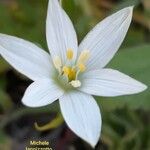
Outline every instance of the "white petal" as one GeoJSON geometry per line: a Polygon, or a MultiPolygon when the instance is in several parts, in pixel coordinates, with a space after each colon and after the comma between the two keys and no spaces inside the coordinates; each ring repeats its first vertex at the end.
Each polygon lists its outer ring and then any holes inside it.
{"type": "Polygon", "coordinates": [[[88,70],[97,69],[99,69],[105,66],[112,58],[115,54],[116,52],[119,48],[124,39],[128,29],[131,22],[132,16],[133,7],[127,7],[108,17],[101,22],[86,36],[82,42],[79,47],[79,50],[80,52],[85,49],[90,51],[90,57],[87,63],[88,70]]]}
{"type": "Polygon", "coordinates": [[[44,106],[50,104],[56,100],[64,94],[64,91],[57,86],[54,82],[54,81],[47,79],[41,79],[43,80],[36,81],[31,84],[27,89],[23,97],[22,101],[24,105],[31,107],[39,107],[44,106]]]}
{"type": "Polygon", "coordinates": [[[64,63],[65,63],[66,57],[66,53],[67,49],[72,49],[74,52],[74,59],[76,58],[77,50],[77,39],[75,31],[70,19],[61,7],[58,1],[59,0],[49,0],[48,12],[47,17],[46,29],[47,41],[50,52],[52,56],[52,57],[59,56],[60,56],[63,62],[64,63]]]}
{"type": "Polygon", "coordinates": [[[49,77],[52,70],[51,59],[49,55],[46,52],[35,45],[29,42],[19,38],[3,34],[0,34],[0,54],[17,70],[28,77],[33,80],[36,80],[42,77],[49,77]]]}
{"type": "Polygon", "coordinates": [[[80,87],[80,90],[87,93],[94,95],[101,96],[113,96],[128,95],[138,93],[143,91],[147,88],[145,85],[138,81],[118,71],[111,69],[104,69],[100,70],[90,71],[82,75],[80,80],[82,80],[82,87],[80,87]]]}
{"type": "Polygon", "coordinates": [[[101,117],[99,108],[96,102],[93,97],[87,94],[85,94],[81,92],[76,91],[72,91],[72,92],[66,94],[60,98],[60,105],[63,116],[66,122],[72,131],[74,131],[76,134],[94,147],[97,143],[99,139],[101,130],[101,117]]]}

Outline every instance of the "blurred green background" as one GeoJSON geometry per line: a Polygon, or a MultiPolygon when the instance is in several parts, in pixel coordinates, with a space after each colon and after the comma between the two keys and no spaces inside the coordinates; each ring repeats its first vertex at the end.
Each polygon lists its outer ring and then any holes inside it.
{"type": "MultiPolygon", "coordinates": [[[[59,124],[55,124],[56,128],[42,132],[35,130],[34,123],[38,122],[39,125],[43,125],[54,119],[59,111],[58,102],[46,107],[34,109],[28,108],[21,104],[21,98],[26,88],[31,82],[14,70],[0,57],[0,150],[25,150],[25,146],[28,146],[30,140],[45,140],[50,141],[52,148],[58,150],[91,150],[92,148],[87,144],[81,140],[68,129],[65,123],[59,124]]],[[[148,86],[150,85],[150,0],[62,0],[62,5],[72,20],[78,35],[79,43],[92,27],[101,20],[112,13],[126,6],[135,5],[132,23],[125,40],[117,54],[108,66],[119,70],[127,74],[144,83],[148,86]]],[[[112,98],[106,98],[96,97],[97,101],[100,106],[103,120],[101,139],[95,149],[98,150],[150,150],[150,88],[148,90],[136,95],[116,97],[112,98]]],[[[33,42],[46,50],[48,49],[46,44],[45,33],[45,27],[47,8],[47,0],[0,0],[0,33],[3,33],[17,36],[33,42]]]]}

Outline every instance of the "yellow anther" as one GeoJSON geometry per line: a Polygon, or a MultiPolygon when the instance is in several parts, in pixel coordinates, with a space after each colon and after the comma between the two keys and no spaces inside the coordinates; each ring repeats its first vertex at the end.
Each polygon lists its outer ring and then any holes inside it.
{"type": "Polygon", "coordinates": [[[81,86],[81,82],[78,80],[74,80],[70,82],[71,85],[76,88],[81,86]]]}
{"type": "Polygon", "coordinates": [[[88,60],[90,56],[90,52],[87,50],[83,50],[80,55],[78,59],[78,64],[82,63],[85,64],[87,60],[88,60]]]}
{"type": "Polygon", "coordinates": [[[67,52],[67,59],[70,60],[72,59],[74,54],[72,49],[68,49],[67,52]]]}
{"type": "Polygon", "coordinates": [[[67,76],[69,81],[74,80],[76,77],[76,70],[70,67],[64,66],[63,69],[64,76],[65,74],[67,76]]]}
{"type": "Polygon", "coordinates": [[[77,65],[79,66],[78,67],[80,71],[80,72],[84,72],[86,69],[85,65],[81,63],[77,65]]]}
{"type": "Polygon", "coordinates": [[[65,66],[63,68],[63,72],[67,77],[70,72],[70,68],[65,66]]]}
{"type": "Polygon", "coordinates": [[[53,60],[54,65],[56,69],[60,70],[60,69],[62,66],[62,62],[60,57],[59,56],[55,56],[53,60]]]}

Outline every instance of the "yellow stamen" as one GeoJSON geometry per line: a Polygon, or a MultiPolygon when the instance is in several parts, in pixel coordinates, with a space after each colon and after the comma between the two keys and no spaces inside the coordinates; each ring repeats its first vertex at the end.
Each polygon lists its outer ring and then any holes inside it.
{"type": "Polygon", "coordinates": [[[78,64],[82,63],[85,64],[87,60],[88,60],[90,56],[90,52],[87,50],[83,50],[85,51],[82,51],[78,59],[78,64]]]}
{"type": "Polygon", "coordinates": [[[76,77],[76,70],[75,69],[70,67],[64,66],[63,69],[64,76],[65,75],[68,77],[69,81],[74,80],[76,77]]]}
{"type": "Polygon", "coordinates": [[[67,59],[70,60],[72,59],[74,54],[72,49],[68,49],[67,52],[67,59]]]}
{"type": "Polygon", "coordinates": [[[76,88],[76,87],[80,87],[81,86],[81,82],[78,79],[78,75],[86,70],[86,63],[90,56],[90,52],[87,50],[83,50],[79,56],[78,60],[77,61],[75,65],[73,61],[72,63],[73,56],[74,58],[74,53],[72,49],[67,49],[66,53],[66,57],[67,59],[64,66],[62,63],[62,61],[60,57],[58,56],[54,57],[53,62],[55,67],[59,72],[60,77],[62,75],[64,80],[66,81],[67,79],[67,82],[71,85],[76,88]]]}
{"type": "Polygon", "coordinates": [[[81,86],[81,82],[78,80],[74,80],[70,82],[71,85],[76,88],[81,86]]]}
{"type": "Polygon", "coordinates": [[[85,65],[81,63],[77,65],[79,66],[78,67],[80,71],[80,72],[84,72],[86,69],[85,65]]]}
{"type": "Polygon", "coordinates": [[[68,75],[70,72],[70,71],[69,67],[64,66],[63,68],[63,72],[67,77],[68,75]]]}
{"type": "Polygon", "coordinates": [[[70,70],[70,74],[68,75],[69,81],[74,80],[75,80],[76,76],[76,70],[72,68],[70,70]]]}
{"type": "Polygon", "coordinates": [[[56,69],[60,70],[60,69],[62,66],[62,62],[60,57],[59,56],[55,56],[53,60],[54,65],[56,69]]]}

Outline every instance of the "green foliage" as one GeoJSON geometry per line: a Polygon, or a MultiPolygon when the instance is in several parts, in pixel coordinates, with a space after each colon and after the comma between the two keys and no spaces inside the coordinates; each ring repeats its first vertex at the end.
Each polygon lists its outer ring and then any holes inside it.
{"type": "Polygon", "coordinates": [[[6,141],[6,137],[4,133],[2,133],[4,132],[0,130],[0,144],[5,142],[6,141]]]}
{"type": "Polygon", "coordinates": [[[12,35],[15,35],[22,38],[32,41],[36,43],[40,43],[42,46],[46,48],[45,31],[45,23],[46,15],[47,1],[45,0],[44,1],[38,0],[38,2],[34,0],[19,0],[8,3],[8,5],[0,4],[0,19],[1,17],[0,24],[0,32],[12,35]]]}
{"type": "MultiPolygon", "coordinates": [[[[6,80],[4,76],[2,74],[0,77],[0,109],[2,106],[2,110],[0,111],[3,111],[8,112],[12,106],[11,98],[10,97],[6,91],[6,80]]],[[[8,68],[7,67],[9,66],[5,65],[7,66],[4,65],[0,71],[4,71],[3,72],[7,70],[8,68]]]]}
{"type": "Polygon", "coordinates": [[[2,107],[3,111],[7,112],[8,111],[9,111],[12,106],[12,104],[11,100],[9,96],[5,91],[0,89],[0,106],[2,107]]]}
{"type": "Polygon", "coordinates": [[[7,64],[9,63],[5,63],[7,62],[3,59],[0,59],[0,74],[5,72],[9,70],[10,69],[10,65],[7,64]]]}
{"type": "Polygon", "coordinates": [[[11,140],[6,136],[4,132],[0,130],[0,149],[3,150],[10,150],[11,148],[11,140]]]}
{"type": "Polygon", "coordinates": [[[135,150],[149,150],[150,129],[149,126],[148,121],[148,116],[145,111],[145,113],[139,111],[135,112],[128,109],[122,109],[115,111],[112,113],[103,113],[103,118],[102,137],[102,142],[106,144],[109,150],[128,150],[126,149],[135,150]]]}

